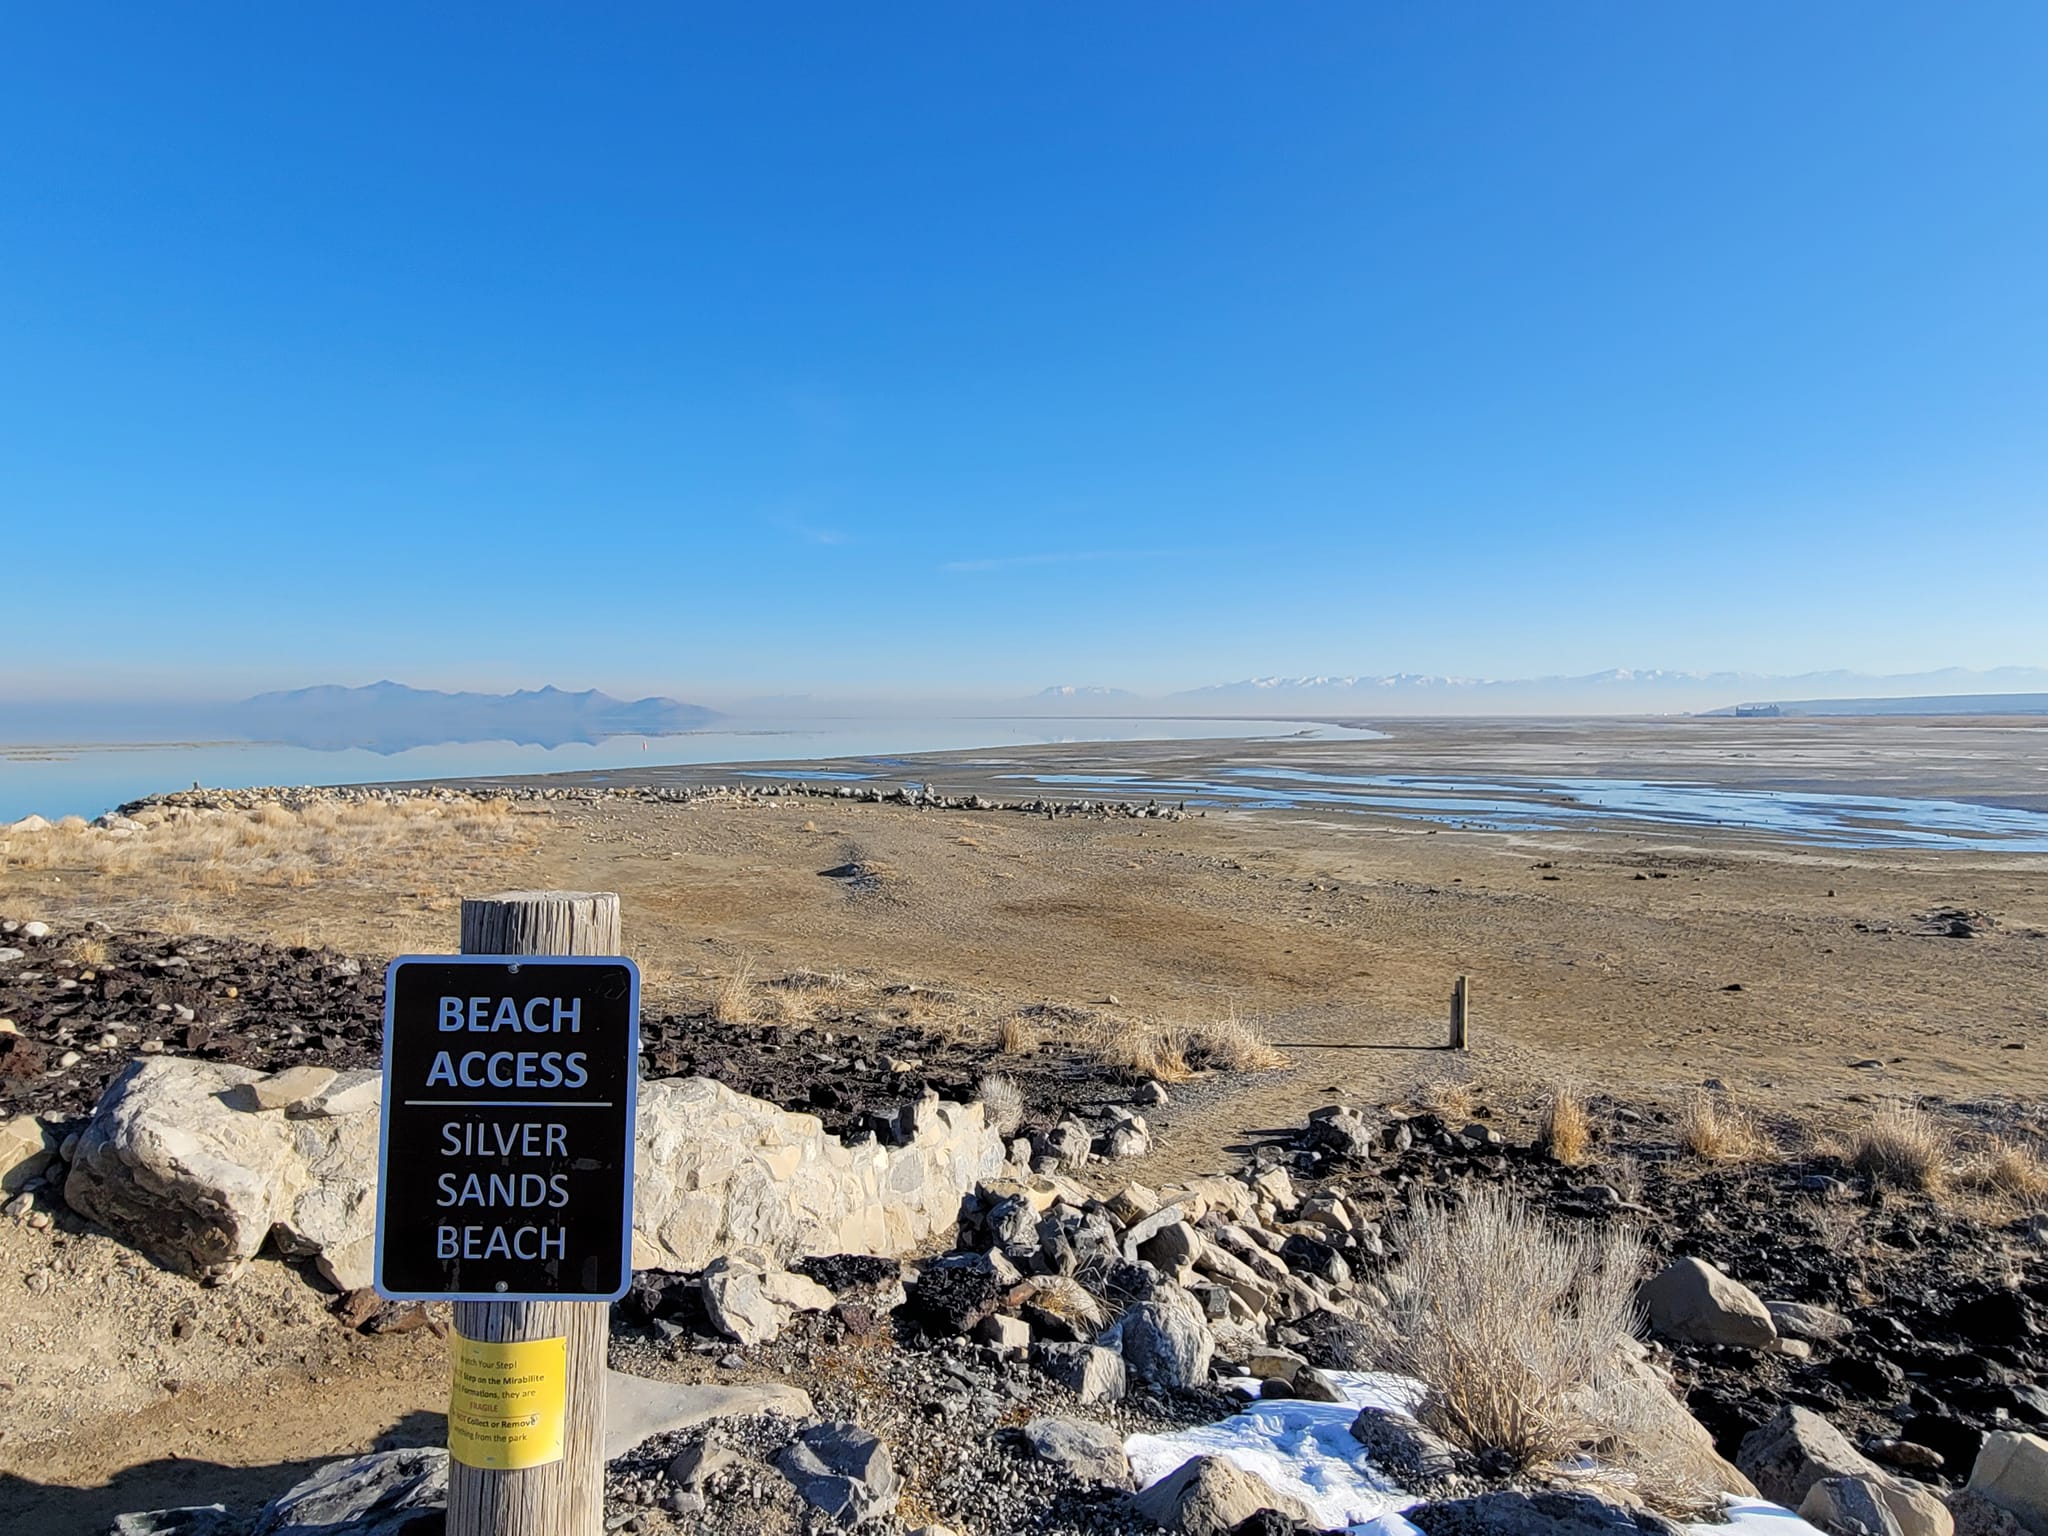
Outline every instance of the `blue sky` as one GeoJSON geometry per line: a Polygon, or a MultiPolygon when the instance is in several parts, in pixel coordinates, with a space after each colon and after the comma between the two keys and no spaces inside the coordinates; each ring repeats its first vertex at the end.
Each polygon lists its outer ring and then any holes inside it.
{"type": "Polygon", "coordinates": [[[2048,662],[2048,10],[2030,5],[540,6],[10,6],[0,62],[0,520],[10,573],[4,694],[227,693],[323,680],[672,690],[1013,690],[1092,680],[1154,690],[1268,672],[1413,670],[1509,677],[1622,665],[1799,671],[2048,662]]]}

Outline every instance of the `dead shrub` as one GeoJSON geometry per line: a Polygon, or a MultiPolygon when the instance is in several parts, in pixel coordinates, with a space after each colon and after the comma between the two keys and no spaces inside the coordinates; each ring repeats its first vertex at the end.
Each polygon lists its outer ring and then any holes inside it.
{"type": "Polygon", "coordinates": [[[1471,1120],[1478,1103],[1477,1091],[1473,1082],[1466,1078],[1438,1077],[1421,1084],[1416,1096],[1420,1106],[1447,1123],[1455,1124],[1471,1120]]]}
{"type": "Polygon", "coordinates": [[[2032,1209],[2048,1203],[2048,1166],[2034,1146],[1997,1136],[1966,1165],[1962,1181],[1978,1192],[2013,1201],[2032,1209]]]}
{"type": "Polygon", "coordinates": [[[720,982],[713,994],[711,1012],[716,1022],[730,1026],[745,1025],[755,1022],[756,1004],[752,986],[752,962],[750,957],[743,957],[734,971],[720,982]]]}
{"type": "Polygon", "coordinates": [[[1554,1160],[1565,1166],[1577,1166],[1584,1162],[1590,1149],[1592,1134],[1591,1120],[1584,1100],[1571,1085],[1561,1084],[1554,1087],[1544,1108],[1539,1131],[1540,1143],[1554,1160]]]}
{"type": "Polygon", "coordinates": [[[1933,1193],[1947,1182],[1949,1143],[1946,1133],[1933,1118],[1915,1106],[1896,1101],[1878,1108],[1851,1144],[1850,1163],[1878,1185],[1933,1193]]]}
{"type": "Polygon", "coordinates": [[[1768,1154],[1771,1145],[1757,1121],[1747,1111],[1702,1091],[1693,1095],[1680,1111],[1678,1122],[1679,1143],[1692,1154],[1708,1161],[1736,1162],[1756,1160],[1768,1154]]]}
{"type": "Polygon", "coordinates": [[[1270,1042],[1256,1025],[1240,1017],[1233,1007],[1221,1020],[1187,1027],[1185,1056],[1189,1066],[1209,1070],[1256,1072],[1276,1070],[1289,1066],[1288,1059],[1270,1042]]]}
{"type": "Polygon", "coordinates": [[[1627,1226],[1574,1230],[1554,1225],[1497,1188],[1480,1187],[1455,1206],[1428,1195],[1415,1202],[1400,1225],[1402,1258],[1386,1276],[1389,1305],[1368,1320],[1375,1367],[1415,1378],[1426,1388],[1416,1414],[1426,1425],[1472,1454],[1528,1472],[1564,1475],[1595,1454],[1634,1478],[1639,1492],[1661,1504],[1689,1506],[1702,1497],[1670,1462],[1668,1437],[1643,1410],[1644,1381],[1626,1352],[1639,1323],[1635,1294],[1643,1266],[1643,1245],[1627,1226]]]}
{"type": "Polygon", "coordinates": [[[1014,1136],[1023,1123],[1025,1108],[1022,1092],[1014,1080],[1004,1074],[990,1074],[983,1077],[979,1085],[979,1096],[986,1109],[989,1122],[1005,1138],[1014,1136]]]}

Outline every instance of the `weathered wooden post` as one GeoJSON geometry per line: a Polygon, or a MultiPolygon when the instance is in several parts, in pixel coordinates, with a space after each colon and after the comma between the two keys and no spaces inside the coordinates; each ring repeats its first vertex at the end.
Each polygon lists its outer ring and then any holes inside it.
{"type": "MultiPolygon", "coordinates": [[[[464,1339],[495,1344],[566,1339],[566,1420],[561,1458],[546,1464],[517,1470],[485,1470],[451,1458],[447,1536],[601,1536],[603,1523],[603,1453],[609,1305],[585,1301],[456,1302],[455,1330],[464,1339]]],[[[614,893],[520,892],[462,901],[461,950],[464,955],[620,955],[622,947],[619,897],[614,893]]]]}
{"type": "Polygon", "coordinates": [[[1455,980],[1450,1003],[1450,1032],[1448,1045],[1451,1050],[1462,1051],[1468,1049],[1469,1002],[1470,996],[1468,976],[1460,975],[1455,980]]]}

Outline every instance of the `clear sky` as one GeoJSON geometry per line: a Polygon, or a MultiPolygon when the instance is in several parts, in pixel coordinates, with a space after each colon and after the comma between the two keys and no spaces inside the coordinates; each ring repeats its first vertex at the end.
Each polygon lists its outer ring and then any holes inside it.
{"type": "Polygon", "coordinates": [[[320,681],[718,691],[1186,686],[1260,673],[1421,670],[1510,677],[1626,665],[1786,671],[2048,663],[2048,9],[2038,4],[1344,4],[62,5],[13,2],[0,51],[0,554],[7,567],[0,693],[225,692],[320,681]]]}

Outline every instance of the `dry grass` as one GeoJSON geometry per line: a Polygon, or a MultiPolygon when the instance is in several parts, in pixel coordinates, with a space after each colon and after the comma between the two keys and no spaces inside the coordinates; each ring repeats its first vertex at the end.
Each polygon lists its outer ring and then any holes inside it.
{"type": "Polygon", "coordinates": [[[252,887],[301,889],[327,878],[377,877],[382,884],[443,870],[468,854],[527,851],[533,841],[515,822],[508,801],[405,799],[361,801],[314,800],[298,806],[270,802],[247,810],[153,807],[133,818],[136,825],[102,829],[71,816],[44,831],[0,833],[0,871],[51,872],[70,878],[158,879],[178,887],[228,897],[252,887]]]}
{"type": "Polygon", "coordinates": [[[1560,1084],[1554,1087],[1544,1108],[1539,1128],[1540,1143],[1554,1160],[1565,1166],[1578,1166],[1586,1160],[1592,1141],[1591,1119],[1584,1100],[1570,1084],[1560,1084]]]}
{"type": "Polygon", "coordinates": [[[1471,1120],[1478,1104],[1477,1086],[1468,1078],[1446,1076],[1432,1079],[1422,1084],[1415,1096],[1418,1105],[1450,1125],[1471,1120]]]}
{"type": "Polygon", "coordinates": [[[1877,1185],[1933,1193],[1943,1188],[1948,1180],[1951,1145],[1946,1131],[1930,1116],[1911,1104],[1893,1103],[1879,1107],[1852,1141],[1849,1161],[1877,1185]]]}
{"type": "Polygon", "coordinates": [[[1240,1017],[1233,1007],[1221,1020],[1188,1027],[1184,1054],[1189,1064],[1202,1069],[1252,1072],[1278,1070],[1289,1065],[1288,1058],[1275,1047],[1256,1024],[1240,1017]]]}
{"type": "Polygon", "coordinates": [[[758,1011],[753,989],[751,957],[742,957],[736,969],[719,983],[712,996],[711,1005],[712,1016],[718,1023],[730,1026],[751,1024],[756,1021],[758,1011]]]}
{"type": "Polygon", "coordinates": [[[80,936],[67,941],[66,951],[69,958],[82,967],[95,968],[103,965],[108,961],[110,952],[106,943],[97,937],[80,936]]]}
{"type": "Polygon", "coordinates": [[[1480,1187],[1455,1206],[1424,1196],[1401,1223],[1401,1261],[1387,1274],[1388,1307],[1368,1320],[1377,1367],[1416,1378],[1426,1386],[1417,1417],[1457,1446],[1520,1471],[1559,1475],[1593,1454],[1632,1476],[1640,1493],[1663,1505],[1688,1508],[1705,1501],[1671,1456],[1667,1437],[1657,1432],[1658,1415],[1644,1412],[1644,1381],[1625,1352],[1639,1322],[1634,1293],[1644,1265],[1642,1244],[1631,1228],[1570,1229],[1552,1224],[1499,1189],[1480,1187]]]}
{"type": "Polygon", "coordinates": [[[1041,1043],[1040,1036],[1033,1020],[1015,1012],[1004,1016],[997,1024],[995,1044],[998,1052],[1005,1055],[1027,1055],[1037,1053],[1041,1043]]]}
{"type": "Polygon", "coordinates": [[[1963,1167],[1961,1179],[1966,1186],[1978,1192],[2015,1203],[2029,1210],[2048,1205],[2048,1166],[2034,1146],[1997,1136],[1963,1167]]]}
{"type": "Polygon", "coordinates": [[[1773,1147],[1754,1116],[1735,1105],[1705,1092],[1695,1093],[1679,1112],[1678,1135],[1683,1149],[1707,1161],[1728,1162],[1754,1161],[1768,1156],[1773,1147]]]}
{"type": "Polygon", "coordinates": [[[979,1096],[986,1109],[989,1122],[1006,1138],[1014,1136],[1022,1126],[1025,1107],[1021,1091],[1014,1080],[1003,1074],[990,1074],[983,1077],[979,1085],[979,1096]]]}

